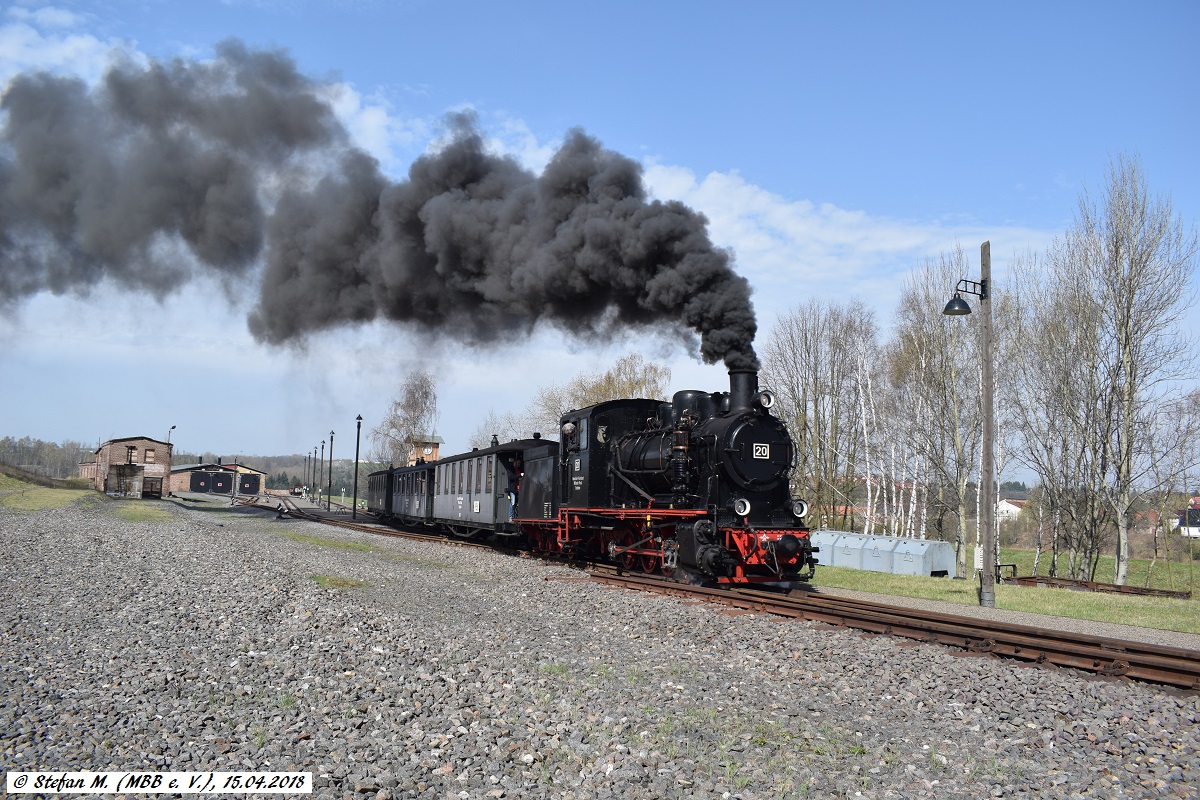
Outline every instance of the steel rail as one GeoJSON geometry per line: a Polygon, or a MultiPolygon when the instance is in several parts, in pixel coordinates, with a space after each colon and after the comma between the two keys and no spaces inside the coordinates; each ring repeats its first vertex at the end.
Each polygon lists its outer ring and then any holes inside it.
{"type": "Polygon", "coordinates": [[[647,577],[597,570],[592,574],[596,581],[646,591],[698,598],[743,609],[808,620],[884,635],[891,635],[958,648],[975,654],[997,656],[1044,664],[1074,668],[1109,677],[1119,677],[1200,691],[1200,651],[1065,632],[971,617],[927,611],[823,594],[812,591],[783,595],[746,589],[728,590],[684,585],[647,577]]]}
{"type": "MultiPolygon", "coordinates": [[[[700,587],[627,571],[611,565],[591,563],[589,580],[636,590],[694,598],[743,609],[931,643],[957,648],[971,653],[1074,668],[1104,676],[1161,684],[1195,691],[1200,690],[1200,651],[1047,629],[959,615],[936,612],[820,593],[816,590],[799,590],[787,595],[752,589],[735,589],[700,587]]],[[[458,546],[495,548],[479,543],[333,519],[301,510],[285,498],[288,516],[372,534],[451,544],[458,546]]]]}
{"type": "Polygon", "coordinates": [[[1151,588],[1045,576],[1020,576],[1006,579],[1007,582],[1021,586],[1045,588],[1061,588],[1071,590],[1174,598],[1179,599],[1189,599],[1193,596],[1191,591],[1151,588]]]}

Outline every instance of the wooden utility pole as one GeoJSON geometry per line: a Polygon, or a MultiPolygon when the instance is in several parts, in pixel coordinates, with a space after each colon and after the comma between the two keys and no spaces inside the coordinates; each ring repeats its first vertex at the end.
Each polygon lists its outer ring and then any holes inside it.
{"type": "Polygon", "coordinates": [[[982,607],[994,607],[996,563],[995,552],[995,519],[996,499],[994,457],[995,425],[994,402],[994,375],[992,293],[990,278],[990,241],[985,241],[981,246],[981,279],[982,349],[982,447],[980,491],[982,496],[980,524],[982,528],[981,542],[984,549],[979,602],[982,607]]]}

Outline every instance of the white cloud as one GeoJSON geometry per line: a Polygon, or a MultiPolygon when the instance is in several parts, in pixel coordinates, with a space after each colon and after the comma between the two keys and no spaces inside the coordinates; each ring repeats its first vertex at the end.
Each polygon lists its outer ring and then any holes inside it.
{"type": "Polygon", "coordinates": [[[804,200],[790,200],[746,181],[738,172],[712,173],[699,180],[690,169],[647,161],[644,177],[651,193],[658,198],[678,200],[706,215],[714,244],[734,250],[737,270],[751,281],[761,329],[777,315],[812,297],[867,299],[884,317],[891,313],[905,276],[929,257],[951,250],[958,241],[970,252],[973,243],[991,239],[996,262],[1006,262],[1008,254],[1025,248],[1043,248],[1051,236],[1039,231],[972,224],[951,225],[938,221],[897,220],[804,200]]]}
{"type": "Polygon", "coordinates": [[[523,167],[537,174],[542,172],[561,145],[561,140],[539,142],[535,134],[523,120],[502,113],[489,127],[489,133],[486,142],[489,149],[513,156],[523,167]]]}
{"type": "Polygon", "coordinates": [[[6,12],[8,16],[19,21],[42,27],[72,28],[81,24],[86,20],[83,16],[68,10],[49,6],[33,9],[18,6],[14,6],[6,12]]]}
{"type": "Polygon", "coordinates": [[[429,121],[419,118],[401,118],[394,115],[387,100],[378,94],[365,96],[350,84],[338,83],[325,86],[324,93],[338,118],[346,128],[355,144],[378,160],[385,173],[395,174],[407,170],[408,161],[404,156],[420,149],[430,136],[432,127],[429,121]]]}
{"type": "Polygon", "coordinates": [[[83,17],[68,11],[48,7],[34,10],[17,7],[8,10],[7,16],[14,21],[0,25],[0,85],[6,84],[18,73],[29,71],[46,71],[77,75],[89,82],[97,82],[120,51],[128,50],[124,42],[116,41],[105,41],[87,33],[70,31],[85,21],[83,17]]]}

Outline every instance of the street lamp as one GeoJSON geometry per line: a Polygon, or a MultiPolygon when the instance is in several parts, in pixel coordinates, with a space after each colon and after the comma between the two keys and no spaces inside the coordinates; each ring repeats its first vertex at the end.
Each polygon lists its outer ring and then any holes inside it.
{"type": "Polygon", "coordinates": [[[970,306],[961,298],[961,293],[978,296],[982,322],[982,401],[983,411],[980,491],[983,495],[980,524],[983,555],[980,578],[979,605],[985,607],[995,607],[995,531],[994,420],[993,373],[994,369],[992,307],[990,288],[990,240],[981,244],[981,279],[978,283],[963,279],[958,282],[954,296],[947,304],[943,313],[952,316],[971,314],[970,306]]]}
{"type": "Polygon", "coordinates": [[[329,463],[328,487],[327,498],[327,511],[331,511],[332,483],[332,470],[334,431],[331,430],[330,434],[329,463]]]}
{"type": "Polygon", "coordinates": [[[356,519],[357,505],[357,498],[358,476],[362,415],[356,415],[356,442],[355,461],[354,480],[352,504],[352,519],[356,519]]]}
{"type": "Polygon", "coordinates": [[[173,425],[168,429],[167,443],[169,446],[171,437],[171,432],[176,429],[177,425],[173,425]]]}
{"type": "MultiPolygon", "coordinates": [[[[323,439],[320,445],[320,456],[318,476],[317,484],[318,490],[318,499],[319,497],[319,484],[323,482],[324,460],[325,443],[323,439]]],[[[319,498],[318,500],[318,510],[319,508],[319,498]]]]}

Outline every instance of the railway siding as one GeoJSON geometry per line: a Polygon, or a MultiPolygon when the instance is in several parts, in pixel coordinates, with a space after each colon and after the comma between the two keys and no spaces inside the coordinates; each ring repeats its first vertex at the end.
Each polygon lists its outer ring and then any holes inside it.
{"type": "Polygon", "coordinates": [[[369,536],[244,508],[172,509],[168,521],[127,522],[103,507],[30,512],[0,510],[0,631],[4,638],[0,748],[9,769],[310,769],[317,777],[316,797],[435,798],[540,797],[972,797],[1027,793],[1051,797],[1195,797],[1200,781],[1200,708],[1196,697],[1141,684],[1091,680],[1075,671],[1015,668],[1012,662],[958,657],[944,648],[755,614],[729,615],[708,604],[614,590],[576,579],[578,572],[488,552],[369,536]],[[353,582],[353,589],[321,589],[315,574],[353,582]],[[325,546],[326,539],[369,545],[365,548],[325,546]]]}

